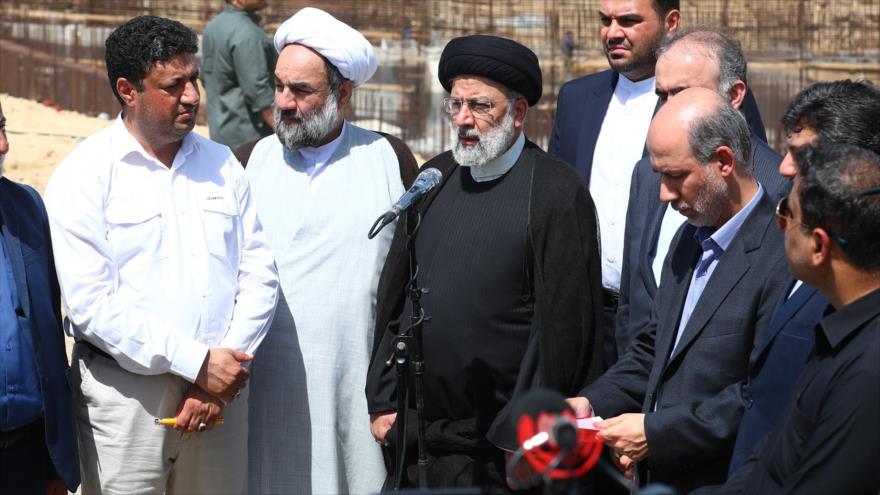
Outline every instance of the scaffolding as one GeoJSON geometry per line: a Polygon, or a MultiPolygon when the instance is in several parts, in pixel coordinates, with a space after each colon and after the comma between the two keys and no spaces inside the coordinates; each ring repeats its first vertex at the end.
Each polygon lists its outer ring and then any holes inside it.
{"type": "MultiPolygon", "coordinates": [[[[398,134],[426,156],[443,150],[448,142],[448,132],[437,109],[437,87],[431,75],[441,48],[453,37],[470,34],[492,34],[515,39],[537,52],[544,74],[544,97],[540,105],[530,111],[525,130],[533,140],[544,145],[554,118],[556,92],[565,79],[607,68],[599,43],[598,0],[389,0],[381,1],[325,0],[319,6],[364,33],[380,50],[382,69],[375,79],[357,91],[349,117],[398,134]],[[560,40],[570,30],[577,46],[569,74],[564,68],[560,40]]],[[[777,121],[791,97],[806,85],[819,80],[850,78],[877,79],[880,74],[880,0],[681,0],[682,25],[707,25],[721,27],[740,39],[750,64],[749,83],[758,98],[772,145],[780,147],[783,139],[777,121]]],[[[211,18],[225,6],[224,0],[51,0],[3,1],[0,5],[0,91],[33,99],[51,99],[66,108],[92,114],[117,112],[119,106],[111,94],[103,67],[103,42],[111,30],[134,15],[151,14],[174,18],[200,32],[211,18]]],[[[275,0],[261,14],[269,34],[293,12],[311,3],[298,0],[275,0]]]]}

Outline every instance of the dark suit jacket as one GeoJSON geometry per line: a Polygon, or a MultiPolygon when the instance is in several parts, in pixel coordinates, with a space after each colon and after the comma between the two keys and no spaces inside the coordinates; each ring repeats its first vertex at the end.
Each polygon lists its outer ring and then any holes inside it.
{"type": "MultiPolygon", "coordinates": [[[[626,221],[619,304],[615,324],[615,337],[618,355],[622,355],[637,333],[647,326],[650,319],[650,311],[657,289],[657,283],[652,266],[658,251],[657,245],[666,205],[659,200],[660,176],[652,170],[650,160],[646,157],[638,162],[633,172],[626,221]]],[[[779,174],[778,169],[782,157],[753,134],[751,150],[753,174],[774,200],[789,194],[790,182],[779,174]]]]}
{"type": "Polygon", "coordinates": [[[663,284],[654,302],[651,322],[614,366],[580,394],[591,400],[597,414],[607,418],[628,412],[644,411],[649,457],[638,465],[640,483],[661,482],[684,492],[725,479],[735,436],[745,405],[740,383],[746,379],[750,355],[756,338],[767,326],[787,275],[782,232],[775,226],[774,201],[765,194],[747,219],[718,263],[683,333],[674,353],[670,356],[693,271],[701,251],[693,236],[695,228],[688,223],[680,229],[673,241],[668,262],[664,265],[663,284]]]}
{"type": "Polygon", "coordinates": [[[67,381],[68,365],[60,315],[60,296],[52,253],[47,215],[42,201],[36,191],[27,186],[17,184],[0,177],[0,211],[3,217],[3,233],[24,314],[33,332],[33,344],[40,380],[43,402],[46,445],[57,473],[70,491],[76,491],[80,481],[79,465],[70,389],[67,381]]]}
{"type": "MultiPolygon", "coordinates": [[[[609,69],[566,82],[560,89],[557,99],[556,114],[548,145],[548,153],[561,159],[576,168],[581,177],[589,184],[595,147],[604,118],[619,77],[618,72],[609,69]]],[[[766,142],[766,134],[757,104],[750,89],[743,103],[743,111],[753,132],[766,142]]],[[[646,148],[642,156],[647,156],[646,148]]]]}
{"type": "Polygon", "coordinates": [[[802,285],[788,299],[788,295],[796,280],[790,279],[776,307],[768,329],[758,338],[753,357],[754,366],[750,370],[748,382],[743,393],[746,400],[746,409],[737,435],[729,472],[730,475],[739,468],[752,453],[755,446],[777,423],[791,395],[800,374],[814,346],[815,336],[814,328],[821,320],[828,307],[827,299],[814,288],[806,284],[802,285]]]}

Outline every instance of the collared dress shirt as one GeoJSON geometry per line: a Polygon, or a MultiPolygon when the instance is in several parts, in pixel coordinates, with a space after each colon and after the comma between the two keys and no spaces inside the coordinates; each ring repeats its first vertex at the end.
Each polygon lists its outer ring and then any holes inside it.
{"type": "Polygon", "coordinates": [[[24,318],[20,318],[17,309],[21,305],[11,263],[5,244],[5,234],[0,231],[0,347],[0,414],[0,431],[10,431],[25,426],[38,418],[43,410],[42,396],[30,329],[24,318]]]}
{"type": "Polygon", "coordinates": [[[742,209],[716,230],[704,227],[697,228],[694,235],[696,242],[700,244],[703,251],[692,276],[686,297],[672,353],[672,355],[686,327],[691,315],[696,307],[707,284],[719,261],[747,218],[754,209],[764,193],[763,186],[759,185],[759,189],[750,201],[742,209]]]}
{"type": "Polygon", "coordinates": [[[87,139],[61,163],[48,184],[46,198],[58,275],[67,311],[65,330],[76,339],[84,339],[112,355],[125,370],[146,375],[170,372],[194,382],[209,348],[226,347],[253,354],[268,329],[278,296],[278,276],[243,171],[229,149],[191,132],[186,135],[169,169],[146,152],[120,119],[87,139]]]}
{"type": "Polygon", "coordinates": [[[634,83],[621,74],[605,115],[596,144],[590,180],[590,192],[595,204],[601,237],[603,287],[615,292],[619,291],[623,255],[626,214],[632,172],[637,162],[642,158],[644,145],[657,100],[654,77],[634,83]]]}
{"type": "Polygon", "coordinates": [[[842,493],[876,494],[880,488],[880,383],[880,288],[824,317],[816,329],[815,347],[802,372],[785,411],[771,434],[755,448],[755,454],[720,491],[743,493],[798,493],[811,494],[842,493]]]}

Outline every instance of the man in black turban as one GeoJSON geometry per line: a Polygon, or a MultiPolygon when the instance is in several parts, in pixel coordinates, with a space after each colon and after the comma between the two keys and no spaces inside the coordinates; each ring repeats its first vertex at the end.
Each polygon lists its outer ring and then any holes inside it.
{"type": "MultiPolygon", "coordinates": [[[[420,301],[431,320],[424,328],[424,385],[429,487],[482,485],[490,493],[505,493],[504,452],[516,450],[516,421],[508,405],[529,388],[540,385],[569,395],[597,377],[602,369],[600,319],[602,303],[595,210],[588,191],[573,169],[527,140],[522,129],[528,110],[541,98],[542,78],[537,58],[531,50],[511,40],[488,36],[469,36],[452,40],[442,52],[439,69],[440,82],[450,94],[442,103],[449,116],[453,148],[424,164],[442,171],[443,180],[418,206],[423,218],[415,245],[419,267],[419,285],[430,290],[420,301]]],[[[379,283],[376,332],[366,390],[374,437],[395,450],[396,382],[391,349],[401,324],[408,325],[412,313],[405,287],[409,278],[405,227],[397,228],[379,283]]],[[[417,483],[414,413],[409,422],[411,443],[407,450],[404,486],[417,483]]]]}

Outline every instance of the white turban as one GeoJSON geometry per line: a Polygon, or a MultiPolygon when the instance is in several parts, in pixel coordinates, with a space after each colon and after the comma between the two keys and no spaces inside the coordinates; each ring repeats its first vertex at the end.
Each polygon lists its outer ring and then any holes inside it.
{"type": "Polygon", "coordinates": [[[372,45],[361,33],[321,9],[307,7],[300,10],[282,24],[275,33],[274,45],[279,54],[286,45],[296,43],[311,48],[330,61],[346,79],[353,81],[354,85],[358,86],[370,79],[377,69],[377,61],[372,45]]]}

